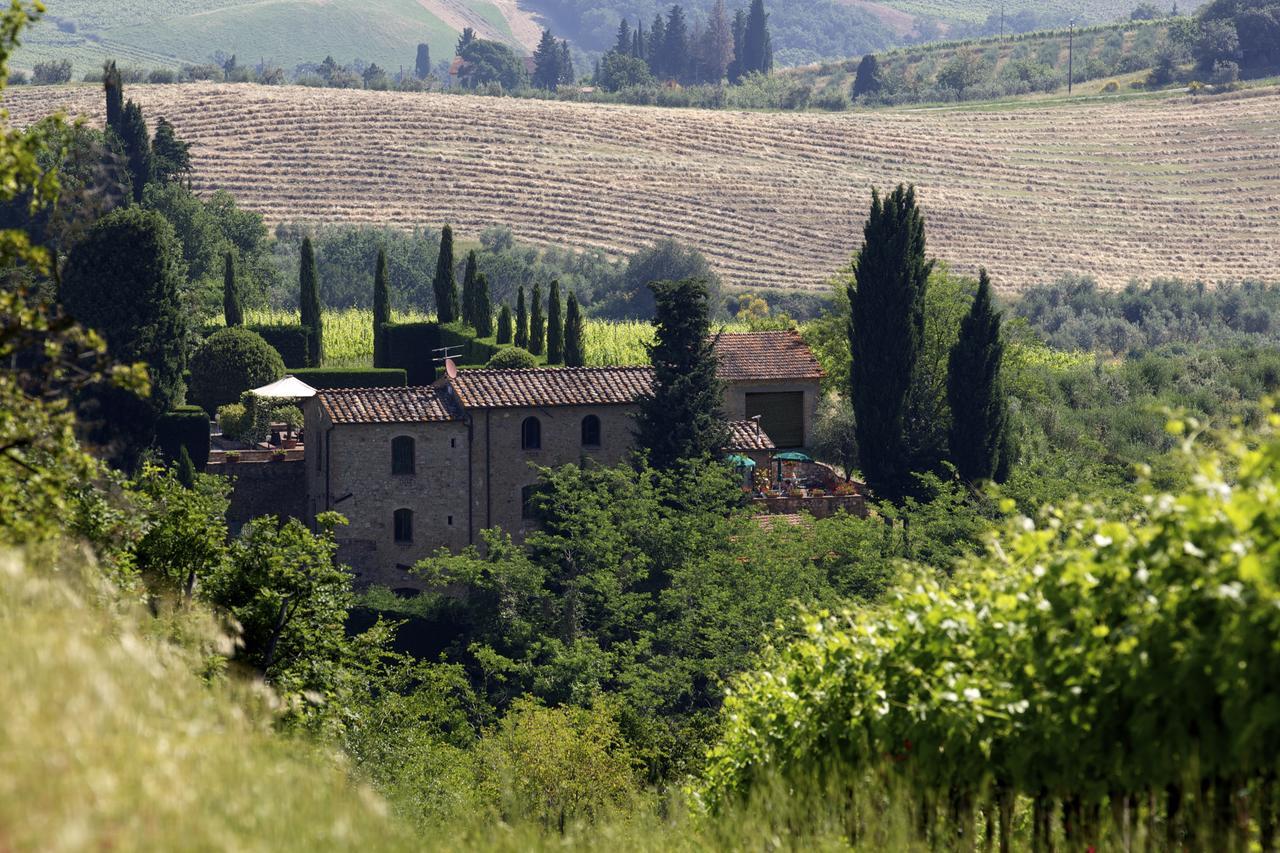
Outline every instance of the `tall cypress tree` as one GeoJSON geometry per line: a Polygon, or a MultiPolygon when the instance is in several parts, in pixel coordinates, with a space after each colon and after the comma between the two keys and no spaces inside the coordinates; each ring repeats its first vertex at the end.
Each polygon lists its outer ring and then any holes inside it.
{"type": "Polygon", "coordinates": [[[527,351],[529,347],[529,326],[524,287],[522,284],[518,289],[516,323],[514,334],[514,345],[527,351]]]}
{"type": "Polygon", "coordinates": [[[135,203],[141,203],[146,185],[152,180],[154,173],[154,163],[150,135],[141,108],[131,100],[125,104],[120,121],[118,132],[125,154],[133,188],[134,199],[135,203]]]}
{"type": "Polygon", "coordinates": [[[429,45],[425,43],[419,43],[417,47],[415,66],[415,76],[419,79],[425,79],[429,76],[431,71],[430,52],[429,45]]]}
{"type": "Polygon", "coordinates": [[[442,232],[436,270],[433,282],[433,291],[436,303],[437,320],[441,323],[451,323],[457,320],[458,295],[454,269],[452,226],[444,225],[442,232]]]}
{"type": "Polygon", "coordinates": [[[617,33],[614,52],[622,55],[626,55],[630,53],[633,47],[632,32],[630,28],[629,21],[624,17],[620,22],[617,33]]]}
{"type": "Polygon", "coordinates": [[[123,114],[123,89],[121,75],[113,59],[104,64],[104,74],[103,78],[106,104],[106,123],[108,128],[119,133],[120,125],[123,114]]]}
{"type": "Polygon", "coordinates": [[[739,9],[735,12],[732,24],[732,32],[734,56],[728,66],[727,75],[731,83],[737,84],[746,73],[744,66],[744,44],[747,21],[747,16],[745,10],[739,9]]]}
{"type": "Polygon", "coordinates": [[[373,299],[374,368],[386,367],[385,326],[391,322],[391,313],[389,287],[387,279],[386,258],[385,249],[380,247],[376,263],[373,299]]]}
{"type": "Polygon", "coordinates": [[[662,60],[666,43],[665,23],[660,13],[655,16],[650,30],[645,48],[646,52],[645,58],[652,74],[660,79],[664,79],[665,71],[662,60]]]}
{"type": "Polygon", "coordinates": [[[462,291],[462,313],[461,318],[464,324],[478,330],[477,320],[478,314],[478,309],[476,288],[477,260],[475,251],[471,250],[468,254],[464,272],[462,291]]]}
{"type": "Polygon", "coordinates": [[[564,360],[564,333],[559,286],[558,280],[553,280],[550,285],[547,320],[547,364],[562,364],[564,360]]]}
{"type": "Polygon", "coordinates": [[[481,273],[476,279],[476,308],[478,312],[476,319],[476,332],[481,338],[486,338],[493,334],[493,297],[489,292],[489,277],[481,273]]]}
{"type": "Polygon", "coordinates": [[[532,303],[529,334],[529,352],[535,355],[542,355],[545,348],[546,327],[543,310],[540,285],[535,282],[532,293],[532,303]]]}
{"type": "Polygon", "coordinates": [[[900,185],[884,199],[873,190],[870,214],[864,228],[864,242],[855,259],[854,281],[848,288],[851,311],[849,334],[852,360],[850,386],[861,465],[868,484],[883,497],[898,501],[912,485],[912,464],[908,420],[909,398],[924,340],[924,305],[927,282],[933,264],[925,258],[924,220],[915,202],[914,189],[900,185]]]}
{"type": "Polygon", "coordinates": [[[544,28],[538,45],[533,56],[535,67],[531,79],[532,85],[536,88],[552,91],[556,90],[561,78],[561,60],[562,56],[559,44],[553,36],[549,28],[544,28]]]}
{"type": "Polygon", "coordinates": [[[747,74],[754,72],[769,73],[773,64],[771,39],[768,29],[768,15],[764,9],[763,0],[752,0],[747,17],[743,39],[743,49],[740,58],[742,62],[742,73],[747,74]]]}
{"type": "Polygon", "coordinates": [[[301,323],[308,331],[308,367],[322,367],[323,353],[323,327],[322,310],[318,288],[318,275],[313,246],[309,236],[302,241],[299,274],[301,323]]]}
{"type": "Polygon", "coordinates": [[[585,366],[585,352],[583,320],[575,294],[571,291],[567,300],[564,333],[564,361],[567,367],[580,367],[585,366]]]}
{"type": "Polygon", "coordinates": [[[196,470],[186,444],[181,444],[176,467],[176,478],[183,487],[189,490],[195,488],[196,470]]]}
{"type": "Polygon", "coordinates": [[[662,66],[666,75],[675,80],[682,81],[686,79],[689,64],[688,29],[682,8],[678,5],[673,5],[670,9],[666,25],[662,50],[662,66]]]}
{"type": "Polygon", "coordinates": [[[500,345],[511,344],[513,339],[513,324],[512,315],[509,307],[503,304],[500,311],[497,324],[496,343],[500,345]]]}
{"type": "Polygon", "coordinates": [[[961,477],[968,482],[993,479],[1002,472],[1001,458],[1007,447],[1007,404],[1001,381],[1001,369],[1004,347],[1001,334],[1001,318],[993,303],[990,281],[986,269],[981,269],[979,286],[970,310],[962,320],[958,338],[950,353],[947,380],[947,394],[952,416],[950,435],[950,457],[961,477]]]}
{"type": "Polygon", "coordinates": [[[655,298],[655,339],[648,349],[654,372],[654,388],[638,400],[636,442],[648,452],[650,463],[656,468],[670,470],[679,466],[681,461],[714,456],[729,442],[727,428],[721,415],[722,387],[717,375],[717,360],[709,331],[709,296],[706,282],[700,278],[679,281],[654,282],[650,286],[655,298]]]}
{"type": "Polygon", "coordinates": [[[227,327],[240,326],[244,324],[244,319],[239,288],[236,277],[233,252],[227,251],[224,257],[224,319],[227,327]]]}

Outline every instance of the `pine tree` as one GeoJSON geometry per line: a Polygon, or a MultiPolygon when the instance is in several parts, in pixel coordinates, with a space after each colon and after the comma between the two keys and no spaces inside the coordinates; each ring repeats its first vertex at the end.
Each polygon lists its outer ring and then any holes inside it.
{"type": "Polygon", "coordinates": [[[425,79],[430,75],[431,71],[430,52],[429,45],[425,43],[420,43],[417,47],[417,51],[415,65],[415,76],[421,80],[425,79]]]}
{"type": "Polygon", "coordinates": [[[567,40],[561,40],[560,45],[560,73],[558,83],[561,85],[571,85],[576,82],[576,78],[569,47],[567,40]]]}
{"type": "Polygon", "coordinates": [[[543,31],[538,45],[534,52],[535,69],[532,76],[532,83],[534,87],[551,91],[555,91],[559,83],[561,54],[558,42],[554,38],[550,29],[546,27],[543,31]]]}
{"type": "Polygon", "coordinates": [[[154,173],[154,161],[148,129],[141,108],[130,99],[124,107],[120,121],[119,136],[124,150],[133,187],[134,199],[135,203],[141,203],[146,185],[152,180],[154,173]]]}
{"type": "Polygon", "coordinates": [[[243,325],[244,321],[240,292],[235,272],[233,253],[228,251],[224,257],[224,319],[227,327],[239,326],[243,325]]]}
{"type": "Polygon", "coordinates": [[[655,298],[655,339],[648,349],[654,372],[654,388],[638,400],[636,442],[648,452],[649,463],[659,469],[672,470],[689,460],[718,455],[728,441],[727,429],[721,415],[722,387],[717,375],[717,360],[709,331],[709,297],[706,282],[700,279],[687,279],[680,281],[653,282],[650,286],[655,298]]]}
{"type": "Polygon", "coordinates": [[[558,280],[552,280],[550,287],[547,318],[547,363],[551,365],[560,364],[564,362],[564,330],[563,325],[560,294],[558,280]]]}
{"type": "Polygon", "coordinates": [[[489,277],[481,273],[476,278],[476,334],[485,339],[493,334],[493,298],[489,293],[489,277]]]}
{"type": "Polygon", "coordinates": [[[656,14],[647,39],[645,58],[653,75],[661,79],[665,72],[662,61],[666,43],[665,28],[665,23],[661,14],[656,14]]]}
{"type": "Polygon", "coordinates": [[[323,359],[323,318],[318,286],[318,274],[313,245],[309,236],[302,241],[299,274],[301,323],[308,331],[308,367],[321,367],[323,359]]]}
{"type": "Polygon", "coordinates": [[[189,151],[190,145],[177,136],[173,125],[163,117],[159,120],[152,144],[154,160],[154,176],[156,181],[165,182],[179,180],[191,172],[191,163],[189,151]]]}
{"type": "Polygon", "coordinates": [[[181,485],[187,489],[192,489],[195,487],[196,471],[193,461],[185,444],[182,444],[180,449],[176,467],[176,478],[181,485]]]}
{"type": "Polygon", "coordinates": [[[633,47],[633,38],[629,23],[627,19],[623,18],[620,22],[617,33],[614,51],[620,54],[626,55],[630,53],[633,47]]]}
{"type": "Polygon", "coordinates": [[[377,257],[374,282],[373,304],[374,368],[387,367],[385,335],[385,326],[391,322],[391,313],[389,287],[387,278],[386,257],[385,248],[380,248],[377,257]]]}
{"type": "Polygon", "coordinates": [[[969,312],[962,320],[958,338],[950,353],[947,378],[947,394],[952,416],[950,435],[950,458],[962,479],[968,482],[994,479],[1001,470],[1001,457],[1007,446],[1007,405],[1001,381],[1001,367],[1004,347],[1001,336],[1001,318],[993,303],[990,281],[986,269],[981,269],[978,289],[969,312]]]}
{"type": "Polygon", "coordinates": [[[464,324],[478,330],[477,320],[478,314],[478,309],[476,289],[477,259],[475,250],[471,250],[468,254],[467,260],[465,265],[462,289],[462,308],[461,319],[464,324]]]}
{"type": "Polygon", "coordinates": [[[867,54],[862,58],[857,69],[854,83],[852,89],[852,97],[856,98],[865,95],[873,95],[879,92],[882,84],[880,76],[878,60],[873,54],[867,54]]]}
{"type": "Polygon", "coordinates": [[[849,394],[855,414],[860,463],[869,485],[883,497],[894,500],[902,498],[912,486],[912,463],[908,430],[909,399],[924,341],[924,307],[926,287],[932,264],[925,256],[924,220],[915,202],[914,189],[900,185],[884,199],[873,190],[870,214],[864,228],[864,243],[854,262],[854,281],[848,288],[851,311],[849,334],[852,360],[849,394]]]}
{"type": "Polygon", "coordinates": [[[647,50],[647,43],[642,21],[638,21],[636,30],[634,34],[632,50],[631,55],[636,58],[646,60],[648,55],[647,50]]]}
{"type": "Polygon", "coordinates": [[[473,27],[465,27],[462,31],[456,44],[455,55],[463,55],[465,49],[477,40],[477,36],[473,27]]]}
{"type": "Polygon", "coordinates": [[[585,366],[585,352],[583,319],[580,310],[578,302],[574,293],[570,292],[567,302],[564,331],[564,361],[567,367],[580,367],[585,366]]]}
{"type": "Polygon", "coordinates": [[[106,127],[115,131],[119,134],[123,115],[123,89],[121,75],[114,60],[104,63],[104,86],[106,105],[106,127]]]}
{"type": "Polygon", "coordinates": [[[545,348],[546,327],[543,310],[540,285],[535,282],[532,293],[532,304],[530,322],[528,351],[535,355],[542,355],[545,348]]]}
{"type": "Polygon", "coordinates": [[[529,326],[524,287],[521,285],[518,290],[516,324],[514,334],[514,342],[515,346],[525,350],[529,350],[529,326]]]}
{"type": "Polygon", "coordinates": [[[453,238],[451,226],[445,225],[442,231],[436,270],[433,282],[433,289],[436,305],[437,321],[442,324],[455,322],[458,318],[458,295],[455,277],[453,251],[453,238]]]}
{"type": "Polygon", "coordinates": [[[496,343],[500,345],[511,344],[513,339],[513,322],[511,312],[508,306],[504,304],[501,308],[498,319],[497,328],[496,343]]]}
{"type": "Polygon", "coordinates": [[[743,39],[742,70],[745,75],[754,72],[768,73],[773,66],[771,40],[768,28],[768,15],[764,9],[763,0],[752,0],[748,14],[743,39]]]}
{"type": "Polygon", "coordinates": [[[688,48],[688,30],[683,11],[679,5],[673,5],[670,10],[666,24],[661,63],[665,73],[669,78],[683,82],[687,77],[689,63],[688,48]]]}

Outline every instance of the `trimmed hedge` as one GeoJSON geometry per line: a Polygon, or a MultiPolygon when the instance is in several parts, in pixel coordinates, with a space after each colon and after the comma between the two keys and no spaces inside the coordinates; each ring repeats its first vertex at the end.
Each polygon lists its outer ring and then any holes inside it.
{"type": "Polygon", "coordinates": [[[402,387],[408,385],[408,375],[406,370],[401,368],[358,368],[336,369],[310,368],[291,370],[289,374],[315,388],[326,388],[330,389],[351,388],[402,387]]]}
{"type": "Polygon", "coordinates": [[[211,414],[216,413],[218,407],[238,400],[244,391],[278,380],[285,375],[285,367],[277,350],[258,334],[240,326],[220,330],[207,338],[190,358],[190,371],[189,400],[211,414]]]}
{"type": "Polygon", "coordinates": [[[201,407],[188,405],[179,407],[161,415],[156,424],[156,442],[166,461],[173,462],[179,457],[181,448],[185,446],[191,459],[197,470],[203,470],[207,463],[210,447],[210,417],[201,407]]]}
{"type": "Polygon", "coordinates": [[[297,369],[317,367],[308,363],[308,344],[311,330],[301,325],[256,325],[244,327],[258,334],[281,355],[286,368],[297,369]]]}
{"type": "Polygon", "coordinates": [[[457,324],[443,325],[433,322],[386,324],[383,329],[386,365],[406,370],[409,385],[428,385],[436,379],[438,370],[433,361],[435,351],[447,347],[459,349],[454,363],[463,366],[483,366],[502,348],[492,343],[476,339],[473,332],[457,324]]]}

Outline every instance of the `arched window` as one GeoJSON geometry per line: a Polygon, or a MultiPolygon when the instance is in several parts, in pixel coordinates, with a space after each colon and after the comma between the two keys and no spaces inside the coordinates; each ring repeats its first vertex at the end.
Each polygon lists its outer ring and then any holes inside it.
{"type": "Polygon", "coordinates": [[[532,485],[522,487],[521,492],[521,515],[522,519],[531,519],[535,518],[536,514],[533,502],[536,487],[532,485]]]}
{"type": "Polygon", "coordinates": [[[583,418],[581,425],[581,442],[584,447],[599,447],[601,444],[601,426],[600,419],[594,415],[589,415],[583,418]]]}
{"type": "Polygon", "coordinates": [[[394,540],[398,543],[411,543],[413,540],[413,511],[407,508],[401,508],[394,511],[394,540]]]}
{"type": "Polygon", "coordinates": [[[540,421],[535,417],[528,417],[522,422],[521,433],[521,447],[525,450],[536,450],[541,449],[541,428],[540,421]]]}
{"type": "Polygon", "coordinates": [[[413,438],[408,436],[400,436],[393,439],[391,443],[392,457],[392,473],[396,475],[415,474],[415,442],[413,438]]]}

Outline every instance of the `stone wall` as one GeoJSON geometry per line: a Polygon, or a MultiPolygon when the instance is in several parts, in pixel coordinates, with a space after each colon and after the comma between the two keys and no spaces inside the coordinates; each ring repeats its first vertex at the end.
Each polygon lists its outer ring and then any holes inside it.
{"type": "Polygon", "coordinates": [[[307,488],[304,460],[297,458],[275,461],[264,458],[235,462],[215,461],[213,456],[205,472],[233,478],[234,483],[226,520],[232,534],[237,534],[247,521],[261,516],[270,515],[308,520],[306,496],[307,488]]]}

